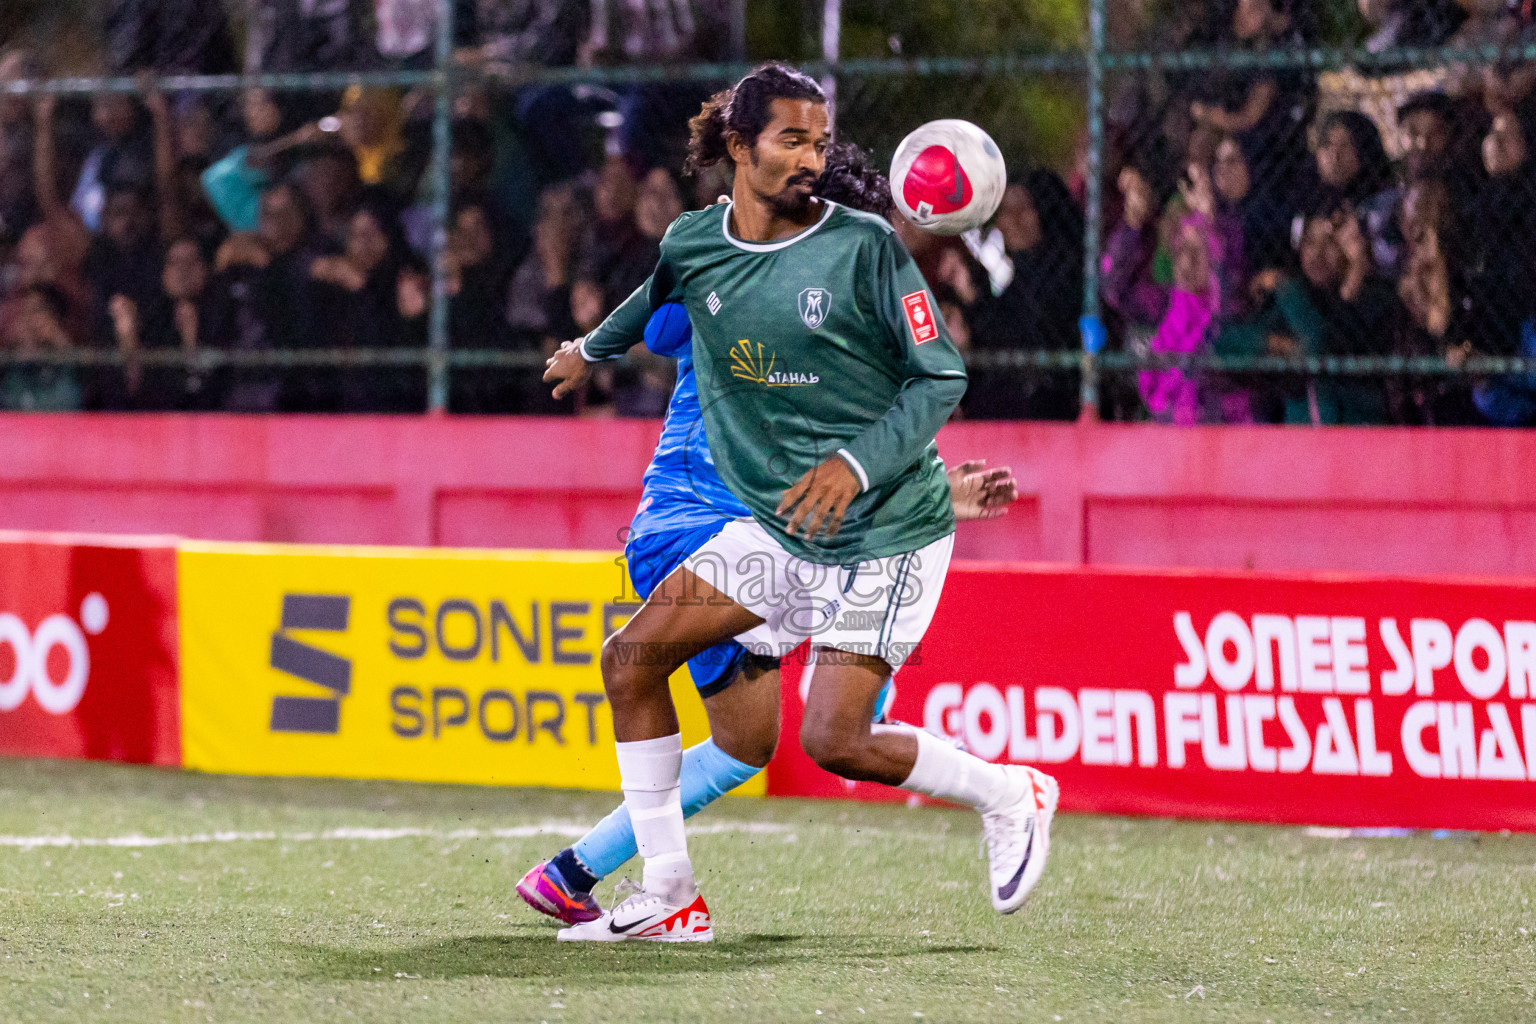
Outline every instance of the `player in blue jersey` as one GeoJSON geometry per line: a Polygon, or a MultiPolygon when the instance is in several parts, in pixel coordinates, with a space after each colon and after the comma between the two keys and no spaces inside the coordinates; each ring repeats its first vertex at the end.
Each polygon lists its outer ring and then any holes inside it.
{"type": "MultiPolygon", "coordinates": [[[[730,522],[752,514],[725,485],[717,473],[705,436],[691,353],[691,326],[683,306],[668,302],[651,315],[643,335],[648,350],[677,360],[676,383],[655,455],[643,476],[643,493],[626,542],[626,561],[637,593],[643,597],[730,522]]],[[[686,817],[758,774],[771,758],[778,738],[780,687],[778,659],[751,654],[739,642],[730,641],[704,651],[688,662],[689,671],[706,707],[713,736],[684,752],[680,797],[686,817]]],[[[535,865],[517,886],[517,893],[536,910],[572,925],[597,919],[602,912],[591,892],[597,883],[637,854],[637,846],[627,807],[622,804],[585,836],[547,861],[535,865]]],[[[839,144],[830,155],[817,194],[883,215],[889,212],[889,187],[856,147],[839,144]]],[[[948,472],[956,519],[984,519],[1002,515],[1016,496],[1015,482],[1007,468],[987,470],[982,462],[968,462],[948,472]]],[[[895,690],[889,680],[876,705],[878,719],[889,708],[895,690]]]]}

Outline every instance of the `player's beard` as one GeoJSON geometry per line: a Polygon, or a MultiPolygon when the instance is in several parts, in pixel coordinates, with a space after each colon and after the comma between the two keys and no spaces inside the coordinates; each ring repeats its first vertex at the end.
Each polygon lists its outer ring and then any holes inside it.
{"type": "Polygon", "coordinates": [[[808,210],[813,196],[816,177],[808,172],[802,172],[789,178],[780,192],[765,197],[765,201],[777,217],[794,220],[803,217],[808,210]],[[798,187],[802,185],[809,186],[805,188],[798,187]]]}

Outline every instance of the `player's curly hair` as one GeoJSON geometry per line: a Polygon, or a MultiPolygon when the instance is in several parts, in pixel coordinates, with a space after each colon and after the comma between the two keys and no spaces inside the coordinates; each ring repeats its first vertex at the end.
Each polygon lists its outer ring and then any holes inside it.
{"type": "Polygon", "coordinates": [[[693,174],[728,159],[727,139],[732,133],[753,145],[768,122],[771,101],[775,99],[808,100],[825,104],[825,96],[817,82],[808,75],[781,63],[770,62],[759,66],[743,78],[732,88],[715,93],[689,122],[690,136],[685,172],[693,174]]]}
{"type": "Polygon", "coordinates": [[[883,173],[872,163],[871,154],[853,143],[835,142],[828,148],[824,169],[815,186],[814,195],[854,209],[888,218],[892,212],[894,204],[889,182],[883,173]]]}

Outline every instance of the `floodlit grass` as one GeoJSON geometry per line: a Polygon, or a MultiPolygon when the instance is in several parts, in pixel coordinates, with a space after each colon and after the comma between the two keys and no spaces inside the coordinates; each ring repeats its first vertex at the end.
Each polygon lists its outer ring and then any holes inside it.
{"type": "Polygon", "coordinates": [[[256,1021],[780,1021],[1511,1021],[1535,1019],[1536,837],[1514,836],[1329,840],[1295,829],[1079,816],[1057,818],[1050,870],[1029,907],[1009,919],[993,914],[984,894],[975,816],[957,811],[785,801],[726,800],[701,817],[691,848],[716,920],[718,942],[700,947],[556,945],[552,927],[516,900],[511,886],[531,862],[565,843],[526,826],[591,822],[612,804],[608,794],[220,777],[91,764],[0,760],[0,1021],[256,1021]],[[156,845],[28,845],[24,839],[195,838],[156,845]]]}

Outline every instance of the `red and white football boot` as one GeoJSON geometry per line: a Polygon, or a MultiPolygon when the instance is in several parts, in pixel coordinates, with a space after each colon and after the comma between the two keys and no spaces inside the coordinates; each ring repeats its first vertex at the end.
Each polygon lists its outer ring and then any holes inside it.
{"type": "Polygon", "coordinates": [[[619,884],[618,891],[628,890],[632,893],[596,920],[560,930],[557,937],[561,941],[619,942],[633,940],[662,942],[712,942],[714,937],[709,911],[700,894],[685,904],[671,902],[669,898],[645,890],[627,881],[619,884]]]}
{"type": "Polygon", "coordinates": [[[1029,766],[1007,766],[1006,770],[1016,783],[1016,798],[999,810],[983,814],[983,833],[989,861],[989,888],[994,908],[1005,915],[1021,908],[1043,874],[1049,851],[1049,830],[1059,798],[1059,788],[1054,778],[1029,766]]]}

